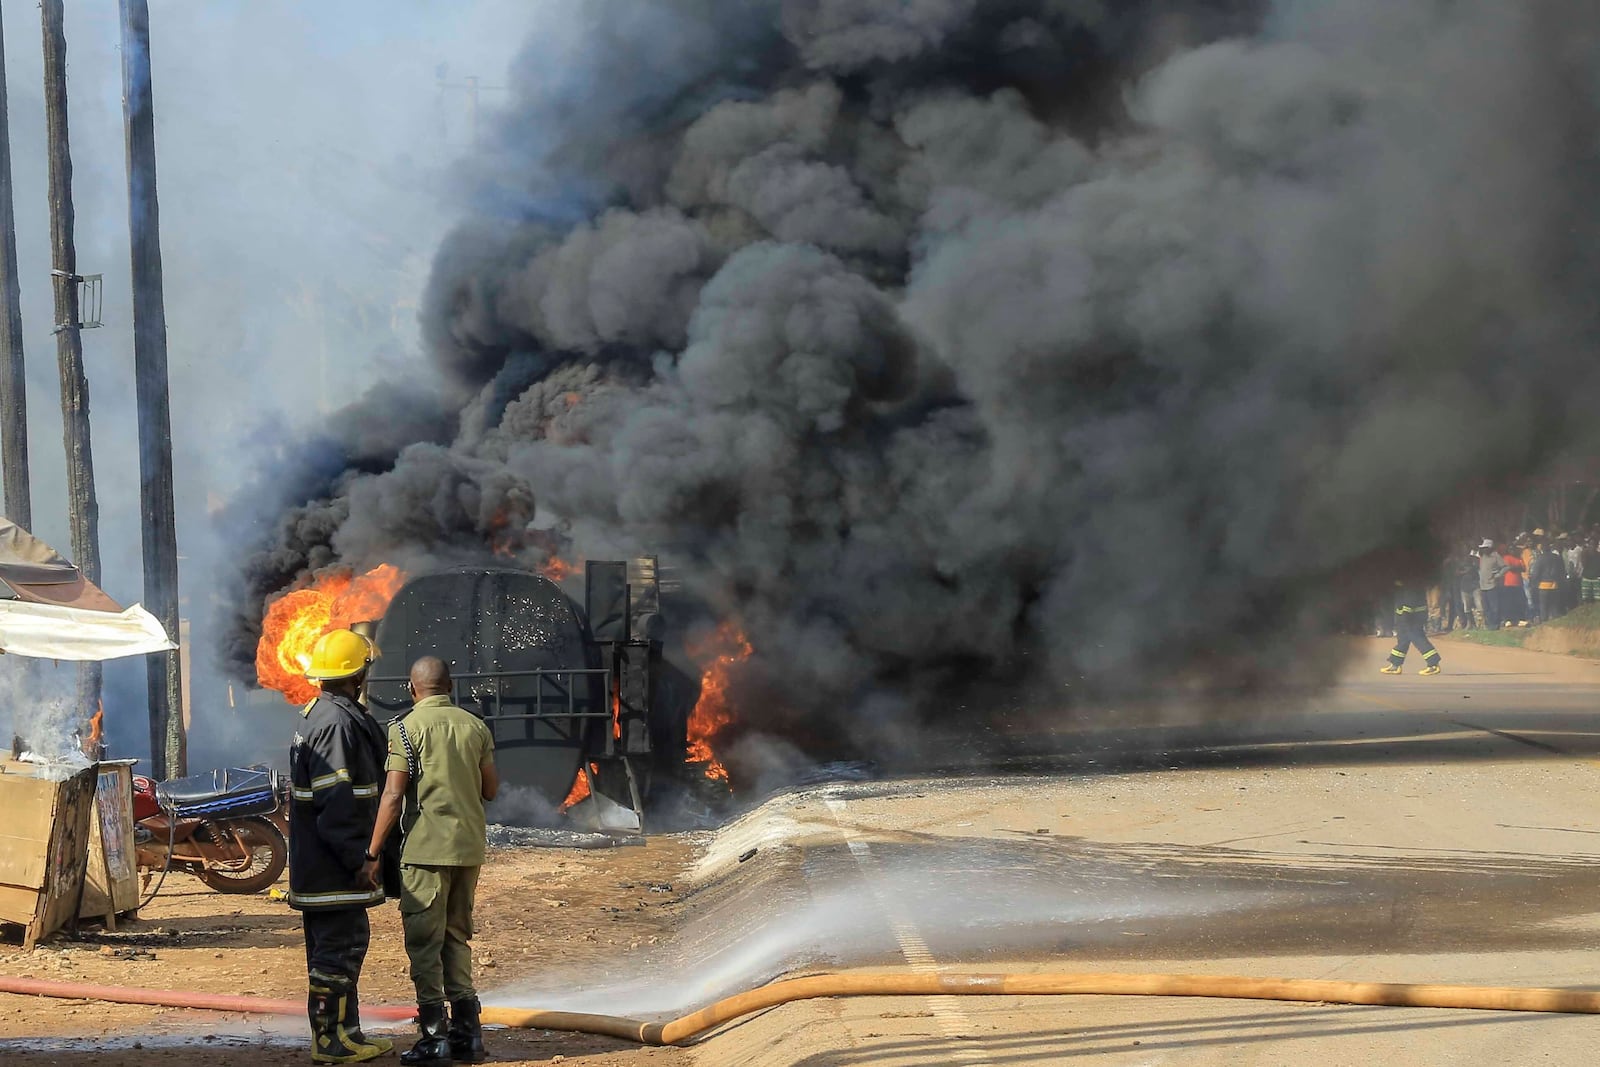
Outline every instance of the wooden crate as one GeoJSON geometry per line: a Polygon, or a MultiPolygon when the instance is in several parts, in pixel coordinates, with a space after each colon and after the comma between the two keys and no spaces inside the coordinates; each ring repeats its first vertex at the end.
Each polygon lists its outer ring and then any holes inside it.
{"type": "Polygon", "coordinates": [[[36,943],[76,919],[86,876],[97,773],[94,766],[70,773],[12,761],[0,762],[0,811],[7,813],[0,825],[0,920],[24,926],[24,949],[32,950],[36,943]]]}
{"type": "Polygon", "coordinates": [[[100,761],[95,796],[95,817],[92,821],[86,879],[79,918],[99,918],[113,931],[117,916],[135,917],[140,903],[139,879],[136,861],[132,804],[132,768],[138,760],[100,761]]]}

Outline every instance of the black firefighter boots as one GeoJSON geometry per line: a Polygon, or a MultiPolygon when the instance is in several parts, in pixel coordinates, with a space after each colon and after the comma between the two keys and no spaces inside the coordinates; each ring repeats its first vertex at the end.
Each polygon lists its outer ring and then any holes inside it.
{"type": "Polygon", "coordinates": [[[354,984],[346,977],[312,973],[309,984],[308,1011],[313,1041],[312,1058],[315,1063],[335,1064],[364,1062],[375,1059],[393,1048],[391,1043],[374,1043],[360,1034],[359,1023],[354,1031],[348,1029],[346,1023],[354,993],[354,984]]]}
{"type": "Polygon", "coordinates": [[[481,1014],[481,1004],[477,997],[454,1001],[451,1004],[451,1019],[448,1036],[451,1056],[456,1063],[482,1063],[488,1059],[482,1037],[481,1014]]]}
{"type": "Polygon", "coordinates": [[[403,1052],[400,1057],[400,1062],[407,1067],[448,1067],[453,1063],[449,1038],[449,1026],[445,1005],[441,1003],[419,1005],[418,1018],[420,1038],[409,1051],[403,1052]]]}

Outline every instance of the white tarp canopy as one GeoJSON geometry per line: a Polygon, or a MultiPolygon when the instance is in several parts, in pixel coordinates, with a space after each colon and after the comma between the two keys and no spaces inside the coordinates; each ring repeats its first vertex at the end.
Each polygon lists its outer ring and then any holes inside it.
{"type": "Polygon", "coordinates": [[[117,611],[100,611],[49,604],[0,599],[0,652],[31,657],[71,661],[99,661],[175,649],[158,620],[139,605],[117,611]]]}
{"type": "Polygon", "coordinates": [[[158,620],[142,607],[123,608],[50,546],[8,520],[0,516],[0,653],[68,661],[98,661],[176,649],[158,620]]]}

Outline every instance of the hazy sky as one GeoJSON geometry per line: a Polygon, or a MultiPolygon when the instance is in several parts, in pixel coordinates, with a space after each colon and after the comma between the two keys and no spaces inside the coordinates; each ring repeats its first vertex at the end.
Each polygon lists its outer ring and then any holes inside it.
{"type": "MultiPolygon", "coordinates": [[[[415,307],[434,247],[458,212],[449,173],[471,142],[466,93],[439,85],[478,74],[485,84],[504,84],[507,63],[536,27],[558,33],[563,18],[542,0],[340,1],[151,0],[151,44],[183,586],[187,595],[203,587],[229,546],[213,545],[205,519],[208,503],[235,490],[246,468],[240,450],[292,435],[361,389],[371,375],[423,373],[415,351],[415,307]]],[[[84,332],[106,589],[125,604],[142,599],[118,0],[68,0],[66,20],[78,270],[105,274],[104,328],[84,332]]],[[[3,8],[26,353],[35,531],[68,551],[58,385],[50,294],[40,15],[36,4],[13,1],[3,8]]],[[[143,664],[122,664],[108,673],[108,692],[132,700],[128,739],[143,737],[143,664]]],[[[490,110],[500,95],[487,89],[481,103],[490,110]]]]}
{"type": "MultiPolygon", "coordinates": [[[[178,479],[183,493],[229,491],[237,465],[215,447],[314,414],[319,394],[333,407],[362,381],[380,355],[405,365],[415,335],[413,306],[434,246],[454,214],[444,174],[469,141],[466,94],[439,88],[441,64],[452,82],[474,73],[495,84],[538,12],[524,0],[424,4],[362,0],[263,4],[158,0],[151,4],[153,76],[178,479]]],[[[69,87],[79,270],[105,273],[105,328],[84,333],[109,587],[126,600],[139,591],[115,562],[137,558],[127,215],[116,0],[74,0],[68,7],[69,87]]],[[[66,544],[56,368],[51,323],[39,14],[35,5],[12,3],[4,13],[27,358],[36,532],[66,544]]]]}

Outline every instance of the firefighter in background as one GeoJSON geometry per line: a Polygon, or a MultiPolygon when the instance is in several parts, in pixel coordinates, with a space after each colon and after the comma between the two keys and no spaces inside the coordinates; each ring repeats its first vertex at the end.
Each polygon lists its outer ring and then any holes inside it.
{"type": "Polygon", "coordinates": [[[1396,581],[1395,626],[1396,642],[1388,660],[1381,669],[1382,673],[1400,675],[1409,648],[1414,645],[1422,654],[1425,665],[1420,672],[1423,676],[1440,674],[1440,654],[1427,637],[1428,600],[1426,591],[1420,586],[1396,581]]]}
{"type": "Polygon", "coordinates": [[[368,847],[376,817],[387,746],[384,732],[358,700],[375,652],[369,640],[343,628],[323,635],[313,648],[305,677],[319,684],[323,693],[302,711],[305,721],[296,733],[290,756],[292,796],[289,842],[290,905],[302,912],[309,984],[308,1007],[315,1063],[358,1063],[392,1051],[391,1041],[363,1035],[360,1024],[358,986],[371,935],[367,910],[384,902],[385,892],[368,871],[368,847]]]}
{"type": "MultiPolygon", "coordinates": [[[[473,983],[471,946],[475,890],[486,855],[486,803],[496,796],[499,786],[492,733],[479,717],[453,705],[451,673],[443,659],[426,655],[413,664],[408,681],[414,707],[389,726],[385,786],[367,854],[372,857],[384,850],[397,823],[402,824],[400,909],[410,970],[418,1002],[419,1041],[399,1058],[408,1067],[446,1067],[453,1062],[482,1063],[486,1058],[480,1019],[481,1006],[473,983]]],[[[367,878],[377,880],[378,863],[369,859],[367,878]]]]}

